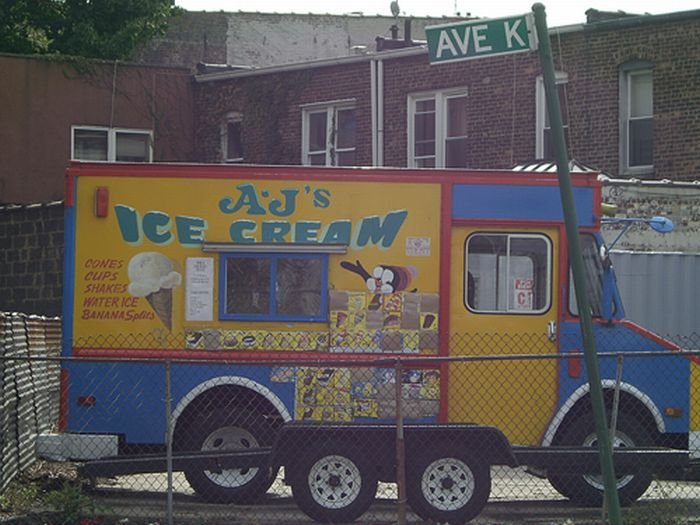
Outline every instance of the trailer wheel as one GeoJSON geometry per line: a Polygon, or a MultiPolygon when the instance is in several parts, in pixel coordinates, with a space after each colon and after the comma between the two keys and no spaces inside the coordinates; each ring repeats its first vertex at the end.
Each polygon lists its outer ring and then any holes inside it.
{"type": "Polygon", "coordinates": [[[300,509],[316,521],[328,523],[350,522],[364,513],[370,506],[376,494],[378,481],[377,476],[371,464],[362,453],[347,443],[334,442],[323,445],[294,463],[290,477],[293,496],[300,509]]]}
{"type": "MultiPolygon", "coordinates": [[[[275,434],[274,428],[261,416],[252,412],[231,410],[228,414],[223,411],[214,412],[193,422],[190,428],[191,432],[188,436],[188,450],[221,451],[254,448],[271,445],[275,434]]],[[[189,470],[184,473],[191,487],[204,499],[211,502],[244,504],[259,500],[267,491],[276,477],[276,471],[271,468],[246,467],[237,469],[199,470],[189,470]]]]}
{"type": "MultiPolygon", "coordinates": [[[[553,472],[548,475],[550,483],[560,494],[578,504],[589,506],[601,506],[603,502],[604,486],[602,476],[595,474],[569,474],[558,472],[553,472]]],[[[634,418],[621,412],[618,417],[613,447],[641,447],[653,445],[653,441],[649,432],[634,418]]],[[[594,420],[592,414],[588,413],[574,421],[564,430],[561,438],[556,444],[563,445],[593,447],[597,447],[597,435],[594,429],[594,420]]],[[[617,479],[617,485],[618,497],[621,505],[629,505],[642,496],[652,482],[652,474],[648,471],[639,471],[632,474],[621,475],[617,479]]]]}
{"type": "Polygon", "coordinates": [[[431,450],[420,454],[411,465],[409,461],[407,476],[407,494],[409,503],[414,511],[426,521],[447,522],[453,525],[465,523],[475,517],[487,503],[491,487],[490,465],[472,455],[448,446],[438,446],[431,450]]]}

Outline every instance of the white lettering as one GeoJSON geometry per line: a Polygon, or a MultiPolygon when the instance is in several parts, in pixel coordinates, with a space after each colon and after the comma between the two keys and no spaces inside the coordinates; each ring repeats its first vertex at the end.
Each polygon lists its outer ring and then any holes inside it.
{"type": "Polygon", "coordinates": [[[463,39],[459,35],[457,29],[452,29],[452,34],[455,41],[458,45],[462,54],[466,55],[468,51],[470,27],[466,27],[463,39]]]}
{"type": "Polygon", "coordinates": [[[443,51],[448,50],[453,56],[457,56],[457,52],[452,42],[448,36],[446,31],[441,31],[440,34],[436,54],[436,58],[441,58],[443,51]]]}
{"type": "Polygon", "coordinates": [[[493,46],[487,45],[482,45],[481,42],[487,39],[487,35],[478,34],[480,31],[484,31],[488,29],[488,26],[485,24],[481,24],[483,25],[473,26],[472,32],[474,49],[476,53],[491,51],[493,46]]]}
{"type": "Polygon", "coordinates": [[[525,47],[525,43],[517,32],[519,26],[522,20],[518,19],[514,22],[514,24],[512,28],[507,20],[504,22],[504,26],[506,35],[507,46],[510,50],[513,46],[513,37],[518,41],[518,46],[525,47]]]}

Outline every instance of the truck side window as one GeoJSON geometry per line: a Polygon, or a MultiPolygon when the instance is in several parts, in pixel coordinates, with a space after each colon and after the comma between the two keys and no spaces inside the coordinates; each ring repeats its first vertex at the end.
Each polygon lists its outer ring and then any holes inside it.
{"type": "MultiPolygon", "coordinates": [[[[592,317],[600,317],[602,314],[603,292],[603,275],[604,271],[596,238],[590,234],[582,234],[580,235],[584,269],[586,278],[589,305],[592,317]]],[[[572,314],[578,316],[578,305],[571,270],[569,270],[569,309],[572,314]]]]}
{"type": "Polygon", "coordinates": [[[220,280],[220,318],[232,320],[296,321],[317,321],[322,322],[327,320],[327,254],[224,254],[221,259],[220,280]]]}
{"type": "Polygon", "coordinates": [[[547,311],[551,303],[551,241],[543,235],[530,234],[478,233],[470,236],[466,243],[466,259],[464,300],[468,309],[477,313],[508,313],[535,314],[547,311]]]}

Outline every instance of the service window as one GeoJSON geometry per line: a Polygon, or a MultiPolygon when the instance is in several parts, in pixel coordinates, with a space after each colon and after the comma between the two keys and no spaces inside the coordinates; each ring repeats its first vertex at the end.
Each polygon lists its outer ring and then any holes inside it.
{"type": "Polygon", "coordinates": [[[545,312],[550,308],[552,272],[551,242],[546,236],[533,234],[481,233],[471,235],[467,240],[466,246],[465,293],[464,300],[469,310],[478,313],[536,314],[545,312]]]}
{"type": "Polygon", "coordinates": [[[322,322],[327,320],[327,279],[328,259],[326,254],[223,254],[220,261],[221,290],[220,297],[220,318],[230,320],[294,321],[317,321],[322,322]]]}

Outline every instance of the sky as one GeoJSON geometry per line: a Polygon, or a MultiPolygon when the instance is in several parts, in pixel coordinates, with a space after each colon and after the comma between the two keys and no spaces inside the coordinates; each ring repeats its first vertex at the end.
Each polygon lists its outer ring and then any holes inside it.
{"type": "MultiPolygon", "coordinates": [[[[366,15],[380,15],[391,16],[390,0],[293,0],[175,0],[177,5],[189,11],[210,11],[286,13],[346,14],[356,12],[361,12],[366,15]]],[[[606,11],[624,11],[628,13],[641,14],[645,13],[658,14],[696,9],[700,8],[700,2],[696,0],[668,0],[664,2],[644,0],[559,0],[555,1],[540,0],[545,6],[548,26],[552,27],[585,22],[585,11],[590,8],[606,11]]],[[[446,16],[453,16],[457,13],[464,17],[468,12],[472,17],[491,18],[522,14],[530,11],[534,0],[508,0],[471,2],[464,0],[398,0],[402,15],[441,17],[446,16]]]]}

